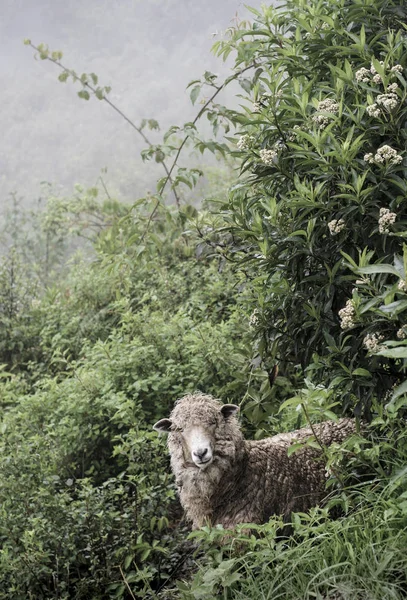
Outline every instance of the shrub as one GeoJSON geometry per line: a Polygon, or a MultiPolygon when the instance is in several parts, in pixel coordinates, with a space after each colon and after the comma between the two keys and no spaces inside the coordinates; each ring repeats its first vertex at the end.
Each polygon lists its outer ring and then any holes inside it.
{"type": "Polygon", "coordinates": [[[316,382],[335,385],[344,410],[355,409],[369,416],[372,400],[389,401],[392,386],[402,384],[405,358],[406,280],[406,251],[404,246],[406,215],[406,64],[405,7],[394,1],[346,3],[333,0],[322,3],[293,0],[280,7],[264,6],[261,11],[251,9],[255,22],[242,24],[231,31],[229,40],[217,42],[215,49],[220,56],[236,52],[235,69],[255,64],[255,74],[240,81],[247,93],[242,112],[228,111],[229,120],[240,126],[240,137],[233,139],[236,157],[241,159],[242,175],[223,210],[228,234],[223,236],[231,255],[252,278],[252,308],[256,310],[257,347],[266,365],[279,363],[287,374],[297,364],[316,382]]]}
{"type": "Polygon", "coordinates": [[[241,350],[246,346],[246,326],[239,316],[235,277],[227,265],[220,271],[218,258],[197,260],[187,239],[181,235],[181,223],[164,208],[151,226],[152,239],[141,253],[133,241],[146,221],[125,218],[117,235],[108,229],[98,238],[96,260],[74,264],[65,281],[54,285],[43,297],[37,297],[8,325],[13,336],[21,318],[25,318],[28,326],[22,333],[24,348],[14,349],[0,379],[1,414],[0,463],[0,598],[127,598],[130,590],[141,598],[153,593],[172,573],[181,556],[179,546],[185,535],[164,445],[151,430],[151,424],[166,413],[176,398],[199,387],[229,399],[240,398],[244,387],[241,350]]]}

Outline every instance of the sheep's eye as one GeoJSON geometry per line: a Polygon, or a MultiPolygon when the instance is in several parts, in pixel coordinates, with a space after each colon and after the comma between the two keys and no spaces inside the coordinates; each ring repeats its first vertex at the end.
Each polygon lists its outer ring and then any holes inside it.
{"type": "Polygon", "coordinates": [[[182,433],[183,431],[184,430],[180,427],[173,427],[172,430],[173,432],[182,433]]]}

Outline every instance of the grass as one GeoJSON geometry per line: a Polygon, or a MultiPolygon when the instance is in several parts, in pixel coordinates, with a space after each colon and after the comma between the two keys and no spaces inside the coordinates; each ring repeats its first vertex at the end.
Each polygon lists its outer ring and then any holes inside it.
{"type": "Polygon", "coordinates": [[[279,539],[275,534],[277,525],[272,523],[258,528],[258,535],[245,535],[243,531],[225,544],[224,532],[211,533],[206,564],[201,566],[192,583],[181,586],[181,598],[203,600],[218,598],[246,600],[405,600],[407,593],[407,500],[399,481],[396,486],[390,484],[375,492],[370,484],[353,494],[348,514],[338,519],[331,519],[327,509],[315,509],[309,514],[296,515],[293,522],[294,530],[290,539],[279,539]],[[217,534],[219,545],[215,544],[217,534]]]}

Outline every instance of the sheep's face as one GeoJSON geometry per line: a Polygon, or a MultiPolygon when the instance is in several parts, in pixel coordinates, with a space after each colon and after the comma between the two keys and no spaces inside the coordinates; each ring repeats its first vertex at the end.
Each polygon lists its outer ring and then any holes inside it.
{"type": "Polygon", "coordinates": [[[192,463],[200,469],[205,469],[213,462],[216,445],[216,433],[221,429],[228,418],[239,410],[237,406],[231,404],[220,406],[216,406],[214,410],[208,410],[208,406],[197,405],[193,407],[188,406],[189,411],[179,405],[177,405],[171,415],[171,419],[163,419],[159,421],[153,427],[157,431],[171,434],[171,437],[177,439],[181,444],[184,457],[186,463],[192,463]]]}
{"type": "Polygon", "coordinates": [[[174,430],[181,436],[184,455],[187,459],[192,461],[196,466],[203,469],[207,467],[213,461],[214,441],[215,425],[207,424],[204,425],[196,424],[184,429],[178,428],[174,430]]]}

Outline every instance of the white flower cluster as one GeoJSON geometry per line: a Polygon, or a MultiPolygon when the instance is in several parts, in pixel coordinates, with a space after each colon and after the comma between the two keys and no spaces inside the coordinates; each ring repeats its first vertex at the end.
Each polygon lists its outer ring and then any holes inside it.
{"type": "Polygon", "coordinates": [[[363,67],[356,71],[355,74],[355,78],[358,83],[362,82],[366,83],[370,81],[370,72],[367,68],[363,67]]]}
{"type": "Polygon", "coordinates": [[[345,330],[352,328],[355,324],[354,320],[355,314],[355,308],[352,299],[349,299],[346,303],[345,307],[338,311],[339,316],[341,320],[340,327],[345,330]]]}
{"type": "Polygon", "coordinates": [[[252,313],[249,318],[249,326],[253,328],[254,327],[259,323],[259,315],[258,317],[259,312],[258,309],[254,309],[252,313]]]}
{"type": "MultiPolygon", "coordinates": [[[[398,83],[392,83],[387,86],[386,94],[380,94],[375,102],[366,108],[368,115],[376,118],[381,116],[381,108],[388,111],[394,110],[397,107],[399,100],[397,93],[398,87],[398,83]]],[[[370,83],[371,81],[376,85],[384,83],[381,76],[372,63],[370,70],[364,67],[361,68],[355,72],[355,78],[358,83],[370,83]]],[[[396,65],[390,68],[390,76],[403,71],[402,65],[396,65]]],[[[380,63],[384,68],[384,61],[380,61],[380,63]]]]}
{"type": "Polygon", "coordinates": [[[301,128],[299,125],[295,125],[293,128],[293,129],[289,135],[287,136],[287,140],[292,142],[296,140],[297,138],[297,132],[302,129],[301,128]]]}
{"type": "MultiPolygon", "coordinates": [[[[372,80],[376,84],[382,83],[382,78],[372,63],[370,69],[363,67],[359,69],[355,72],[355,78],[358,83],[368,83],[372,80]]],[[[403,72],[403,67],[398,64],[390,68],[390,74],[401,73],[403,72]]],[[[380,65],[384,68],[384,61],[380,61],[380,65]]]]}
{"type": "Polygon", "coordinates": [[[319,102],[318,105],[317,110],[319,111],[323,111],[331,113],[337,113],[339,109],[339,104],[337,103],[333,100],[328,98],[319,102]]]}
{"type": "Polygon", "coordinates": [[[254,137],[249,135],[245,135],[241,136],[237,143],[237,148],[240,150],[248,150],[253,142],[254,141],[254,137]]]}
{"type": "MultiPolygon", "coordinates": [[[[332,114],[336,114],[339,109],[339,104],[333,100],[328,98],[319,102],[317,107],[317,111],[323,112],[327,112],[332,114]]],[[[317,115],[319,114],[313,116],[313,120],[318,126],[318,127],[322,129],[326,127],[329,122],[328,116],[324,115],[317,115]]]]}
{"type": "Polygon", "coordinates": [[[398,290],[399,290],[403,292],[407,292],[407,282],[404,280],[400,279],[398,283],[398,290]]]}
{"type": "Polygon", "coordinates": [[[395,222],[397,215],[386,208],[381,208],[380,211],[380,217],[378,221],[379,225],[379,232],[382,233],[389,233],[389,226],[395,222]]]}
{"type": "Polygon", "coordinates": [[[404,158],[398,154],[396,150],[387,145],[385,145],[378,149],[375,155],[368,153],[364,155],[364,161],[371,164],[376,163],[380,163],[389,162],[392,164],[400,164],[404,158]]]}
{"type": "Polygon", "coordinates": [[[378,107],[376,103],[369,105],[366,108],[366,110],[369,116],[375,117],[379,117],[381,115],[381,111],[379,107],[378,107]]]}
{"type": "Polygon", "coordinates": [[[326,116],[322,115],[314,115],[313,118],[313,120],[317,125],[320,129],[324,129],[328,124],[329,123],[329,119],[326,116]]]}
{"type": "Polygon", "coordinates": [[[367,334],[364,339],[363,342],[364,345],[367,350],[372,353],[377,353],[384,347],[379,343],[383,338],[384,337],[378,334],[374,333],[372,334],[367,334]]]}
{"type": "Polygon", "coordinates": [[[273,165],[274,162],[277,157],[277,151],[272,149],[261,149],[260,152],[260,157],[263,163],[269,166],[273,165]]]}
{"type": "Polygon", "coordinates": [[[337,234],[345,228],[345,221],[342,219],[336,220],[334,219],[328,223],[328,227],[332,236],[337,234]]]}
{"type": "Polygon", "coordinates": [[[255,103],[254,101],[252,108],[252,112],[257,113],[261,112],[261,107],[262,109],[261,103],[256,101],[255,103]]]}
{"type": "MultiPolygon", "coordinates": [[[[378,74],[376,69],[373,64],[372,65],[371,63],[370,72],[372,75],[373,76],[372,79],[374,83],[379,84],[382,82],[382,78],[380,74],[378,74]]],[[[384,67],[384,61],[379,61],[381,66],[384,67]]]]}
{"type": "Polygon", "coordinates": [[[407,335],[406,326],[404,326],[398,330],[396,336],[397,334],[397,338],[402,340],[407,338],[407,335]]]}
{"type": "Polygon", "coordinates": [[[396,107],[399,101],[398,97],[396,93],[391,92],[391,93],[382,94],[377,97],[377,103],[378,105],[382,105],[386,110],[390,112],[392,110],[396,107]]]}

